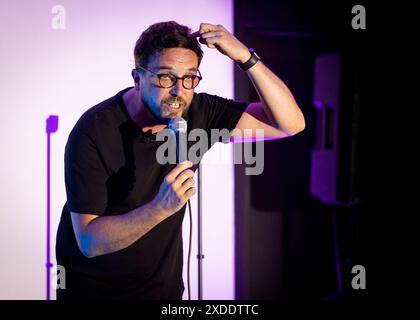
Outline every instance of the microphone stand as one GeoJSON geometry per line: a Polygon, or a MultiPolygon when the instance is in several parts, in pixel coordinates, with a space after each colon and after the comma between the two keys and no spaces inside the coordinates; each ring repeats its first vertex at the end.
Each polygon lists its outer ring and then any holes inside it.
{"type": "Polygon", "coordinates": [[[58,116],[54,115],[50,115],[46,121],[47,145],[47,216],[46,239],[46,299],[50,301],[50,270],[53,266],[53,265],[50,259],[50,199],[50,148],[51,150],[50,142],[50,138],[51,134],[57,131],[58,127],[58,116]]]}
{"type": "MultiPolygon", "coordinates": [[[[202,262],[204,258],[204,254],[202,252],[202,184],[202,177],[201,173],[202,169],[201,163],[200,161],[197,171],[198,177],[197,186],[198,198],[197,225],[198,243],[197,247],[198,251],[197,255],[198,263],[198,300],[202,300],[203,298],[202,273],[203,275],[202,262]]],[[[177,163],[183,162],[188,159],[187,134],[187,125],[186,121],[182,117],[170,119],[168,126],[174,136],[176,144],[176,157],[177,163]]]]}

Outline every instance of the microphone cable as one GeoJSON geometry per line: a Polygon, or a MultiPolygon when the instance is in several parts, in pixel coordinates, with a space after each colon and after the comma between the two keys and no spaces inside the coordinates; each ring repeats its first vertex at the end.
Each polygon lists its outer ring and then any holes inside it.
{"type": "Polygon", "coordinates": [[[191,252],[192,234],[192,212],[191,207],[190,200],[188,200],[189,217],[190,221],[189,236],[189,246],[188,253],[187,272],[187,278],[188,296],[188,300],[191,300],[190,278],[190,262],[191,252]]]}

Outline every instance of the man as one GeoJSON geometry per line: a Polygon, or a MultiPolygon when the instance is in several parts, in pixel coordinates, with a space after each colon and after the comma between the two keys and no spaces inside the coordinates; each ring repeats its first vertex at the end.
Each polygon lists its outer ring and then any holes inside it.
{"type": "Polygon", "coordinates": [[[183,258],[182,241],[182,223],[186,203],[196,192],[194,185],[192,163],[188,161],[177,165],[156,163],[156,152],[162,142],[152,138],[173,118],[182,117],[187,120],[189,130],[200,128],[209,133],[211,129],[226,129],[236,133],[232,136],[241,136],[245,129],[264,129],[264,137],[284,137],[293,135],[304,129],[304,118],[292,95],[283,82],[260,61],[257,56],[222,26],[202,23],[198,31],[192,34],[190,29],[173,21],[153,24],[138,39],[134,51],[136,68],[132,72],[134,87],[123,90],[113,97],[88,110],[79,120],[70,134],[65,153],[65,175],[67,196],[58,231],[56,251],[58,264],[63,265],[66,271],[66,289],[57,289],[57,299],[82,299],[86,298],[123,299],[129,298],[148,299],[181,299],[184,288],[182,277],[183,258]],[[217,50],[239,64],[249,76],[260,96],[261,103],[245,104],[203,93],[195,94],[194,89],[201,79],[199,67],[203,54],[197,39],[202,43],[217,50]]]}

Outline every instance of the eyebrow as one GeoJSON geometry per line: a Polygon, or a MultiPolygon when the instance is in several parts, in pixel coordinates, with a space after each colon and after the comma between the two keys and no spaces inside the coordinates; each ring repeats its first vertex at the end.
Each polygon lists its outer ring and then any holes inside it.
{"type": "MultiPolygon", "coordinates": [[[[166,66],[158,66],[158,70],[177,70],[174,67],[166,66]]],[[[186,71],[195,71],[195,72],[199,69],[192,67],[194,68],[190,68],[186,71]]]]}

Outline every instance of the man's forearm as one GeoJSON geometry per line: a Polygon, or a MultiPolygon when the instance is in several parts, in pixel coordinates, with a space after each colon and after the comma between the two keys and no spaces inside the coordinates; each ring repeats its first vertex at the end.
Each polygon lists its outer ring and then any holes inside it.
{"type": "Polygon", "coordinates": [[[160,186],[159,191],[152,201],[140,207],[138,207],[124,214],[108,216],[96,216],[86,224],[75,223],[72,215],[72,220],[79,247],[83,254],[87,257],[93,257],[114,252],[126,248],[142,237],[158,224],[184,207],[186,203],[196,192],[194,178],[194,171],[190,169],[194,164],[190,161],[181,162],[165,176],[160,186]]]}
{"type": "Polygon", "coordinates": [[[272,122],[271,125],[286,132],[291,135],[301,131],[305,126],[304,117],[292,94],[282,80],[278,78],[275,74],[260,61],[247,71],[247,73],[258,93],[265,112],[269,120],[272,122]]]}
{"type": "MultiPolygon", "coordinates": [[[[304,117],[293,96],[285,84],[270,70],[260,61],[247,70],[247,73],[254,85],[261,99],[261,106],[258,103],[258,109],[261,107],[270,123],[266,124],[278,129],[289,135],[292,135],[303,130],[305,126],[304,117]]],[[[210,48],[214,48],[234,61],[244,63],[250,59],[250,53],[248,48],[221,25],[214,25],[206,23],[201,23],[199,31],[194,34],[200,37],[200,42],[207,45],[210,48]]]]}
{"type": "Polygon", "coordinates": [[[159,223],[168,217],[169,215],[160,210],[151,202],[139,207],[138,207],[124,214],[109,216],[101,216],[91,221],[86,227],[81,235],[80,248],[84,255],[90,258],[114,252],[126,248],[143,236],[159,223]]]}

